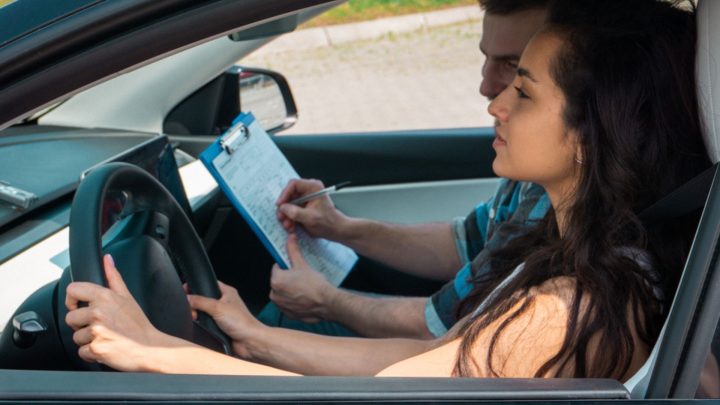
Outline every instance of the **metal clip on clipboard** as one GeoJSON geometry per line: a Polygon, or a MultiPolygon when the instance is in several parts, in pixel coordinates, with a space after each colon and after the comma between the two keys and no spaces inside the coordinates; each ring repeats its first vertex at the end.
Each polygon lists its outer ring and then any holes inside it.
{"type": "Polygon", "coordinates": [[[221,138],[220,145],[225,152],[230,156],[239,146],[239,145],[245,142],[249,139],[250,133],[247,127],[241,122],[231,128],[229,132],[221,138]]]}

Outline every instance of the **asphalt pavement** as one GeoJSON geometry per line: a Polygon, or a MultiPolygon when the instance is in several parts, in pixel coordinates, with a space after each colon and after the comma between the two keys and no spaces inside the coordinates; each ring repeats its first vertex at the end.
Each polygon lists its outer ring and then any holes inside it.
{"type": "Polygon", "coordinates": [[[478,93],[483,58],[478,48],[481,31],[481,14],[468,7],[462,9],[408,16],[375,22],[372,30],[367,22],[324,30],[325,41],[318,39],[318,28],[312,36],[305,29],[295,33],[289,38],[282,38],[239,62],[243,65],[268,68],[280,72],[288,79],[298,106],[299,116],[297,124],[282,134],[352,132],[480,126],[492,126],[492,118],[486,113],[488,101],[478,93]]]}

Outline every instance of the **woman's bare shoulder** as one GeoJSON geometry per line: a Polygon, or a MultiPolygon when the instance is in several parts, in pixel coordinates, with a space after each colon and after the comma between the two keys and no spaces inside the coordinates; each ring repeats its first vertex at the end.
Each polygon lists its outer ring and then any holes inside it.
{"type": "MultiPolygon", "coordinates": [[[[573,277],[567,276],[563,276],[550,279],[535,287],[532,287],[528,292],[528,297],[548,303],[553,303],[557,305],[563,305],[569,308],[574,305],[577,294],[579,293],[577,280],[573,277]]],[[[592,296],[592,291],[583,290],[581,296],[580,309],[581,313],[586,309],[592,296]]]]}
{"type": "MultiPolygon", "coordinates": [[[[514,305],[507,311],[492,322],[477,335],[472,344],[472,355],[478,377],[533,377],[538,368],[557,353],[564,340],[574,282],[568,278],[567,280],[559,279],[546,283],[531,290],[525,298],[531,298],[528,306],[522,310],[524,299],[514,305]],[[494,347],[490,366],[487,361],[490,346],[494,347]],[[502,327],[502,334],[494,335],[502,327]]],[[[434,349],[391,366],[378,375],[384,376],[410,375],[415,376],[451,376],[454,367],[460,340],[451,333],[444,339],[438,339],[438,344],[434,349]]],[[[462,322],[474,320],[466,318],[462,322]]]]}

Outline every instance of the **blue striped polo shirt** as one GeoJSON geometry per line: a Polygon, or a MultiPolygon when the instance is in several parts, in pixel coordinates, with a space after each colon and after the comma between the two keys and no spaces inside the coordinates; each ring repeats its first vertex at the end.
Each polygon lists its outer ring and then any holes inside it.
{"type": "Polygon", "coordinates": [[[512,239],[525,233],[543,218],[551,206],[549,199],[543,188],[536,184],[502,179],[494,196],[487,201],[479,204],[467,217],[454,219],[453,223],[457,252],[463,263],[455,278],[428,299],[425,309],[425,320],[429,331],[436,336],[441,336],[458,321],[455,313],[456,305],[470,293],[473,288],[472,274],[481,274],[490,270],[486,257],[492,249],[502,246],[512,239]]]}

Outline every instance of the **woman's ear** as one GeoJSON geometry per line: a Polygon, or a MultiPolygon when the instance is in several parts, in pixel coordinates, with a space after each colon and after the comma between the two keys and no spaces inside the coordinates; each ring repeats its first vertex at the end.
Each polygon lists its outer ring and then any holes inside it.
{"type": "Polygon", "coordinates": [[[573,141],[574,147],[574,160],[576,164],[580,165],[584,165],[584,156],[578,132],[575,130],[570,130],[568,134],[573,141]]]}

